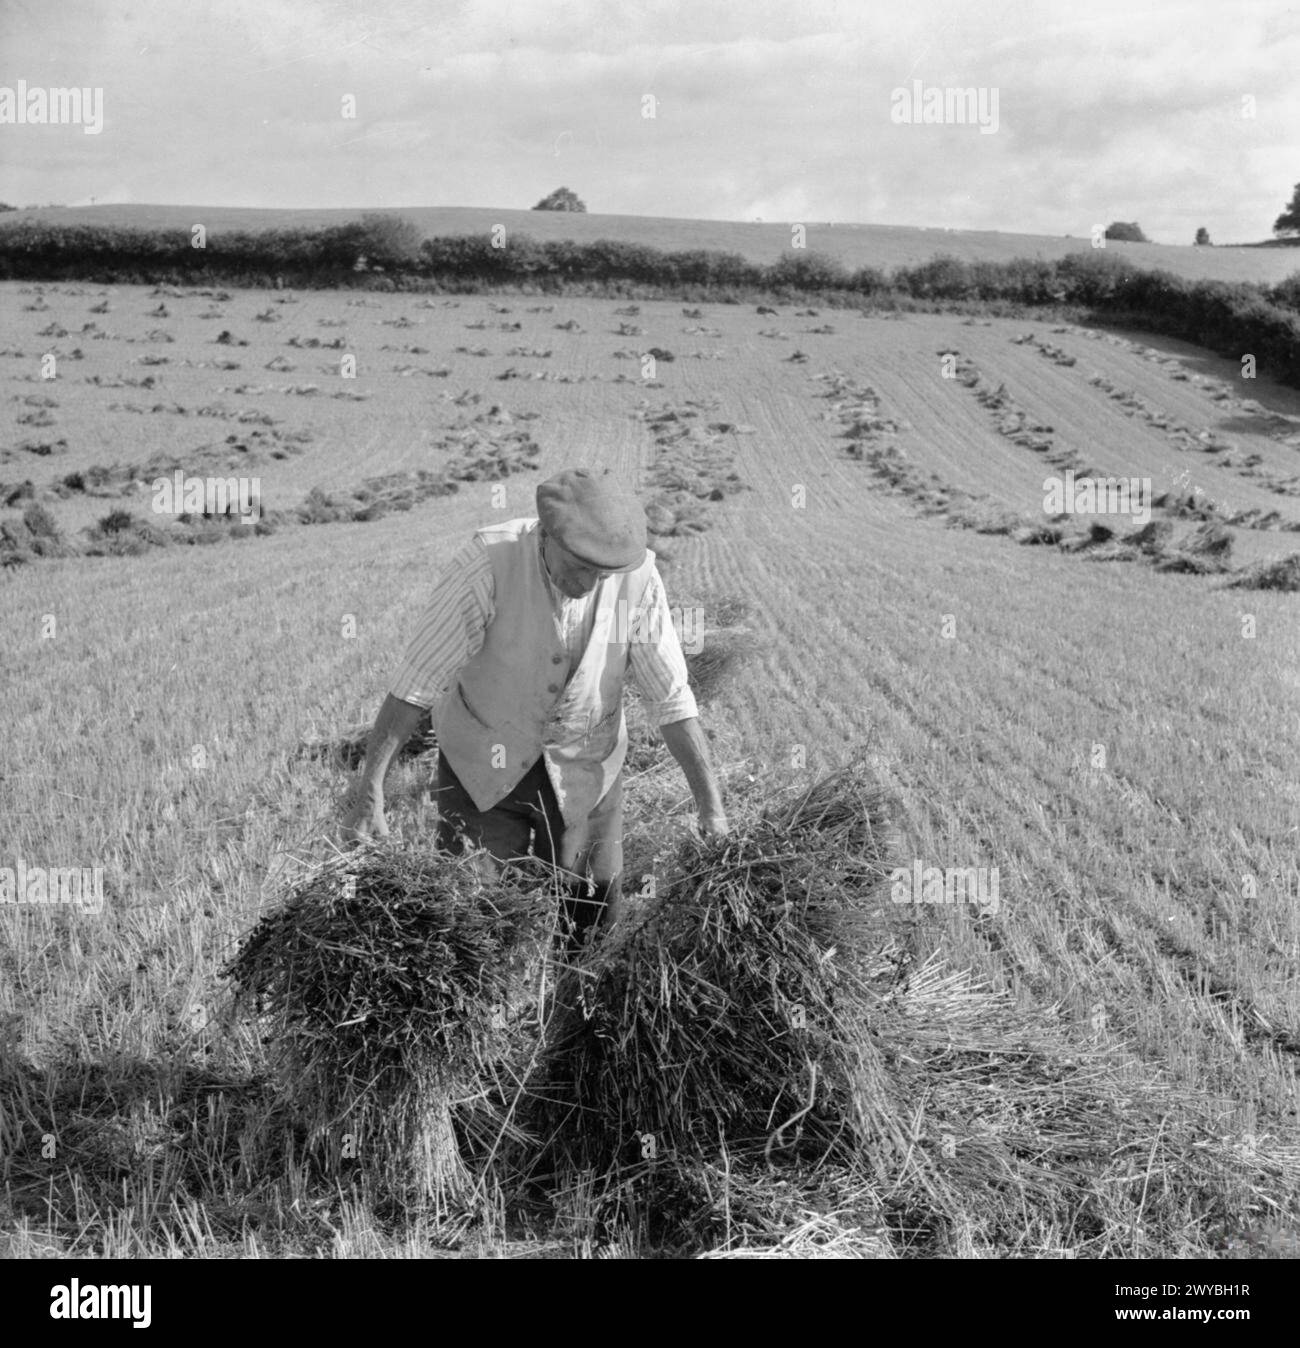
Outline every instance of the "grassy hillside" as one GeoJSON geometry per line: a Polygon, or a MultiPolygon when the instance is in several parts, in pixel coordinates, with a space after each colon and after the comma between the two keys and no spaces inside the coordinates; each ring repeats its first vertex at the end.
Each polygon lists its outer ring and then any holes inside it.
{"type": "MultiPolygon", "coordinates": [[[[791,246],[790,223],[729,222],[485,208],[413,207],[391,212],[411,220],[424,236],[487,233],[496,225],[543,240],[568,239],[587,241],[604,238],[675,250],[710,249],[736,253],[752,261],[770,263],[791,246]]],[[[1003,262],[1024,257],[1056,260],[1090,245],[1091,222],[1083,223],[1074,237],[804,221],[808,249],[827,253],[852,269],[866,265],[884,269],[921,264],[942,251],[967,261],[1003,262]]],[[[21,219],[74,224],[184,229],[201,222],[209,231],[323,227],[358,218],[365,212],[340,209],[272,209],[131,205],[108,205],[77,208],[45,208],[0,215],[0,228],[21,219]]],[[[1107,241],[1106,250],[1144,267],[1165,269],[1183,278],[1276,283],[1300,269],[1300,251],[1283,248],[1211,248],[1107,241]]]]}

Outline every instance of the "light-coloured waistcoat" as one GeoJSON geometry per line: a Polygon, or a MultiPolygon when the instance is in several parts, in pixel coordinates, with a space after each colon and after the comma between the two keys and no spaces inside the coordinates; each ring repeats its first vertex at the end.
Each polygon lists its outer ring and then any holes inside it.
{"type": "Polygon", "coordinates": [[[542,565],[537,520],[517,519],[476,531],[486,545],[494,583],[494,618],[487,626],[481,651],[460,670],[442,702],[437,728],[438,743],[479,810],[489,809],[509,793],[543,753],[567,827],[584,820],[617,778],[628,747],[622,695],[628,660],[628,633],[637,629],[618,615],[637,612],[654,569],[653,551],[636,571],[612,575],[597,583],[591,635],[579,664],[565,687],[568,658],[542,565]]]}

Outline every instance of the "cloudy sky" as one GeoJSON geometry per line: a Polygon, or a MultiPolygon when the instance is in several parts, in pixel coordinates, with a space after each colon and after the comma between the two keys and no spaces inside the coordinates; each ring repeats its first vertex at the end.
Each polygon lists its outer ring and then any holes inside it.
{"type": "Polygon", "coordinates": [[[1218,241],[1265,238],[1300,176],[1300,0],[538,0],[0,0],[0,86],[103,88],[104,128],[98,136],[73,126],[0,125],[0,199],[20,205],[96,201],[255,206],[527,206],[561,183],[577,191],[592,212],[774,221],[851,221],[1082,235],[1096,222],[1136,219],[1157,240],[1186,243],[1200,224],[1218,241]],[[921,88],[979,88],[997,96],[997,132],[970,125],[904,125],[891,120],[892,93],[921,88]]]}

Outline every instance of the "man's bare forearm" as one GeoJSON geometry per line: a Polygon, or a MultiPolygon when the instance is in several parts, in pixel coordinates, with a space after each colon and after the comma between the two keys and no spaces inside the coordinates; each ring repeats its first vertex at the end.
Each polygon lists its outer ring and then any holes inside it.
{"type": "Polygon", "coordinates": [[[665,743],[683,771],[701,817],[725,814],[720,790],[713,770],[707,739],[697,717],[691,717],[660,726],[665,743]]]}
{"type": "Polygon", "coordinates": [[[375,795],[382,795],[383,782],[393,759],[414,733],[426,709],[397,698],[390,693],[386,696],[367,741],[366,758],[360,781],[361,790],[375,795]]]}

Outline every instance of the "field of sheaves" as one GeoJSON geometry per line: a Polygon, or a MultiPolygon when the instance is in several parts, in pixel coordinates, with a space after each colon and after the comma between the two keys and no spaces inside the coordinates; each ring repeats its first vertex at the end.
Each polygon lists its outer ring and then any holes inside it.
{"type": "MultiPolygon", "coordinates": [[[[288,510],[314,486],[343,490],[372,475],[439,465],[449,428],[498,406],[542,447],[536,470],[508,478],[502,503],[485,481],[370,523],[290,525],[271,536],[143,555],[38,561],[0,573],[6,685],[1,805],[7,851],[33,865],[105,865],[108,896],[103,915],[0,911],[0,1012],[6,1037],[34,1062],[178,1057],[245,1062],[253,1047],[224,1037],[216,969],[295,860],[317,856],[335,827],[345,776],[301,748],[371,718],[441,563],[475,526],[530,511],[535,483],[567,465],[597,465],[644,476],[663,451],[663,410],[706,427],[710,452],[729,455],[747,490],[707,507],[708,531],[673,542],[668,597],[745,597],[760,649],[702,712],[733,799],[818,772],[863,745],[906,804],[908,848],[924,865],[998,867],[1002,902],[996,917],[942,906],[909,910],[916,946],[1063,1016],[1199,1090],[1230,1101],[1227,1130],[1296,1147],[1295,1061],[1300,1049],[1300,615],[1295,594],[1227,589],[1223,577],[1167,574],[950,527],[913,492],[891,489],[843,431],[868,402],[879,435],[932,483],[1041,520],[1044,457],[999,431],[997,414],[942,363],[951,352],[1095,470],[1151,477],[1157,494],[1184,478],[1215,501],[1300,522],[1297,396],[1195,349],[1037,323],[705,305],[687,318],[681,304],[552,299],[233,292],[229,298],[124,287],[7,287],[2,481],[31,480],[37,497],[68,471],[189,452],[248,430],[310,433],[288,457],[259,460],[263,507],[288,510]],[[1230,439],[1219,455],[1188,448],[1178,430],[1230,439]],[[63,354],[58,380],[41,381],[38,358],[53,345],[63,354]],[[652,346],[673,353],[644,380],[639,355],[652,346]],[[20,422],[33,396],[48,399],[46,424],[20,422]],[[21,450],[33,438],[67,442],[53,455],[21,450]],[[344,339],[341,348],[289,346],[289,338],[344,339]],[[356,379],[339,378],[340,353],[356,354],[356,379]]],[[[130,498],[49,498],[49,510],[71,532],[116,507],[148,512],[147,493],[130,498]]],[[[1300,551],[1295,531],[1234,528],[1234,556],[1247,562],[1300,551]]],[[[429,826],[417,771],[401,769],[391,792],[394,822],[408,831],[429,826]]]]}

